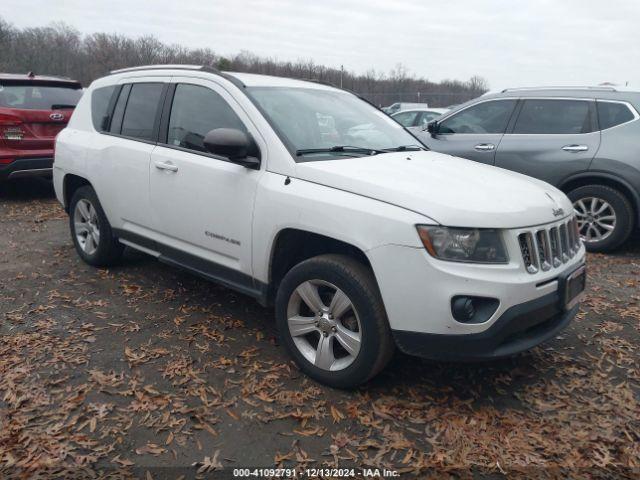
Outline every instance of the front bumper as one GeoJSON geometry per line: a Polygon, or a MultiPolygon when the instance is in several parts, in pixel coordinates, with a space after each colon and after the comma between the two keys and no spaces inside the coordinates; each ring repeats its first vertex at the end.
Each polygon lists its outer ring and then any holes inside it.
{"type": "Polygon", "coordinates": [[[0,181],[4,181],[24,177],[52,177],[53,157],[42,157],[40,158],[19,158],[12,162],[6,165],[0,165],[0,181]]]}
{"type": "Polygon", "coordinates": [[[433,334],[400,330],[392,330],[396,344],[401,351],[411,355],[440,360],[457,360],[462,361],[485,360],[507,357],[529,349],[552,338],[567,327],[579,309],[578,305],[568,310],[564,310],[562,290],[558,291],[512,307],[507,310],[487,329],[481,332],[472,334],[433,334]]]}

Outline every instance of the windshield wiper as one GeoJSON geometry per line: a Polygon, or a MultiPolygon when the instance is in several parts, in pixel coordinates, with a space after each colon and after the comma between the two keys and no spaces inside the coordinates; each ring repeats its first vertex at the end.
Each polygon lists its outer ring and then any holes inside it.
{"type": "Polygon", "coordinates": [[[63,109],[75,109],[76,107],[76,105],[68,104],[53,104],[51,107],[52,110],[63,109]]]}
{"type": "Polygon", "coordinates": [[[422,146],[414,144],[412,145],[405,145],[397,147],[385,149],[383,149],[383,151],[388,152],[392,152],[411,151],[426,150],[426,148],[422,146]]]}
{"type": "Polygon", "coordinates": [[[345,152],[348,153],[362,153],[368,155],[373,155],[381,153],[386,153],[386,151],[378,149],[354,146],[344,145],[339,145],[337,146],[324,148],[302,149],[296,150],[296,155],[300,156],[308,154],[323,153],[345,152]]]}

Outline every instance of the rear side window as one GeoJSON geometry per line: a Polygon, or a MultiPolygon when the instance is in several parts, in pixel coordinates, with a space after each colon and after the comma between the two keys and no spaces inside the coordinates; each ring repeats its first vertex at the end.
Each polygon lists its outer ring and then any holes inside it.
{"type": "Polygon", "coordinates": [[[138,83],[132,85],[128,98],[122,121],[121,132],[122,135],[136,138],[143,140],[152,140],[154,133],[154,127],[163,89],[163,84],[159,83],[138,83]]]}
{"type": "Polygon", "coordinates": [[[20,109],[37,110],[42,110],[65,109],[74,108],[82,95],[82,88],[76,88],[32,84],[26,85],[14,84],[4,85],[0,85],[0,107],[20,109]]]}
{"type": "Polygon", "coordinates": [[[95,89],[91,95],[91,109],[93,125],[96,130],[100,132],[106,131],[109,125],[109,108],[112,97],[117,87],[114,85],[95,89]]]}
{"type": "Polygon", "coordinates": [[[206,151],[203,143],[204,137],[209,131],[219,128],[232,128],[247,131],[244,125],[232,109],[222,97],[211,89],[200,86],[185,84],[178,84],[174,94],[169,123],[167,144],[202,152],[206,151]]]}
{"type": "Polygon", "coordinates": [[[604,130],[633,120],[635,116],[626,104],[620,103],[602,101],[598,101],[597,103],[599,126],[601,130],[604,130]]]}
{"type": "Polygon", "coordinates": [[[591,116],[590,101],[573,100],[531,99],[524,102],[514,128],[513,134],[579,134],[593,132],[593,124],[591,116]]]}
{"type": "Polygon", "coordinates": [[[439,133],[446,134],[458,133],[459,134],[495,134],[504,133],[508,122],[517,100],[496,100],[483,102],[469,107],[454,115],[442,121],[439,128],[439,133]]]}

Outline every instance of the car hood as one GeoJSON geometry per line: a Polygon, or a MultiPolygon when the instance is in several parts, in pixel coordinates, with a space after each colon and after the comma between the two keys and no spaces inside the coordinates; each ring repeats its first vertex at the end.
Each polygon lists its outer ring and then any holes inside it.
{"type": "Polygon", "coordinates": [[[557,220],[572,213],[572,204],[562,192],[550,185],[534,178],[499,168],[431,151],[409,151],[362,157],[297,163],[297,178],[386,202],[421,214],[443,225],[465,227],[490,228],[516,228],[542,224],[557,220]]]}

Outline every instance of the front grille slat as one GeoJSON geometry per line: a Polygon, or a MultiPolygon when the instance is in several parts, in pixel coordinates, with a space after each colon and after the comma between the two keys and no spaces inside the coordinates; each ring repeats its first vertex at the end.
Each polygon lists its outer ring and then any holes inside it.
{"type": "Polygon", "coordinates": [[[572,217],[571,219],[534,230],[522,232],[518,235],[518,240],[525,267],[529,273],[534,274],[540,271],[547,271],[558,267],[567,262],[579,252],[581,245],[581,241],[578,230],[576,217],[572,217]]]}

